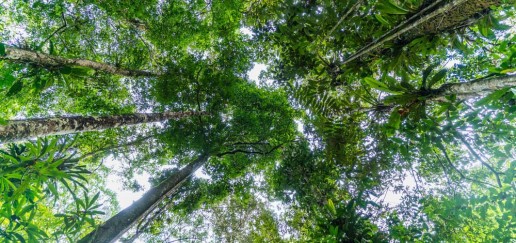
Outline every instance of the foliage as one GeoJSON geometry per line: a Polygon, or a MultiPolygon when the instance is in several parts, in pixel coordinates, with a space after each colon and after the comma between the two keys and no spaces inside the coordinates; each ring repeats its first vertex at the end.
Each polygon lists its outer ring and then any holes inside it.
{"type": "Polygon", "coordinates": [[[130,241],[139,236],[149,243],[170,240],[196,241],[263,242],[267,241],[348,242],[509,241],[516,238],[514,189],[516,129],[516,85],[495,83],[498,78],[514,77],[516,48],[514,0],[468,0],[448,9],[459,1],[395,0],[320,0],[128,1],[99,1],[29,0],[0,2],[0,128],[15,119],[76,115],[112,115],[137,112],[204,111],[208,115],[154,124],[78,134],[72,144],[69,135],[4,145],[0,153],[0,235],[8,241],[76,241],[97,226],[106,207],[98,206],[112,195],[105,178],[115,170],[102,164],[106,161],[118,163],[122,184],[136,190],[142,189],[137,174],[148,173],[153,187],[201,154],[211,155],[200,174],[191,178],[140,221],[125,237],[130,241]],[[33,51],[71,60],[85,59],[120,69],[147,71],[153,75],[142,77],[99,71],[78,64],[62,65],[9,59],[9,47],[33,51]],[[249,80],[248,72],[257,62],[268,65],[258,85],[249,80]],[[492,80],[489,86],[474,91],[477,80],[492,80]],[[400,195],[397,202],[382,199],[400,195]]]}
{"type": "Polygon", "coordinates": [[[50,140],[40,139],[35,142],[22,144],[10,144],[6,150],[0,150],[2,157],[0,158],[2,171],[0,187],[2,191],[3,201],[1,205],[2,225],[2,235],[9,241],[33,241],[46,240],[54,237],[58,239],[64,235],[72,238],[83,230],[86,222],[94,227],[96,223],[93,216],[104,213],[93,210],[101,205],[95,205],[98,194],[90,200],[87,195],[88,190],[85,186],[87,180],[83,175],[91,173],[78,164],[70,150],[71,142],[66,140],[54,139],[50,140]],[[64,193],[69,193],[74,199],[78,209],[69,212],[70,216],[57,213],[54,217],[66,217],[64,226],[58,230],[53,227],[45,229],[38,225],[44,222],[41,218],[34,218],[39,216],[49,217],[45,219],[55,223],[61,220],[52,218],[50,210],[46,204],[57,199],[64,193]],[[84,192],[84,199],[76,195],[81,188],[84,192]]]}

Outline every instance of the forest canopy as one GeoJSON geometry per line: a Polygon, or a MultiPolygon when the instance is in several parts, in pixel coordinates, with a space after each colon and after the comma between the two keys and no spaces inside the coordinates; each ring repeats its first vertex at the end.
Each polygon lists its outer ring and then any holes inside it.
{"type": "Polygon", "coordinates": [[[0,242],[509,242],[516,239],[516,21],[514,0],[115,0],[9,0],[0,3],[0,242]],[[117,199],[118,187],[144,194],[122,209],[117,199]],[[257,78],[257,67],[265,67],[257,78]],[[116,173],[118,181],[107,180],[116,173]]]}

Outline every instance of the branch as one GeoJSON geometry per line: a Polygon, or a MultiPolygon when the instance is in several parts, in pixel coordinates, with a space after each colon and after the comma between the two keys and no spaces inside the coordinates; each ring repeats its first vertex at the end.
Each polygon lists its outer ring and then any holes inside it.
{"type": "Polygon", "coordinates": [[[456,95],[461,98],[468,98],[478,96],[482,94],[487,92],[491,92],[505,88],[516,87],[516,74],[497,77],[492,77],[477,79],[472,81],[459,83],[451,83],[442,85],[441,87],[437,89],[431,91],[436,94],[429,99],[438,101],[444,100],[446,95],[456,95]]]}
{"type": "Polygon", "coordinates": [[[162,75],[162,73],[143,70],[134,70],[121,68],[115,65],[93,61],[92,60],[73,58],[66,58],[58,56],[46,54],[30,50],[5,46],[6,53],[4,56],[0,56],[0,60],[5,60],[13,62],[34,64],[49,69],[59,69],[68,66],[77,66],[89,68],[98,71],[129,77],[154,77],[162,75]]]}
{"type": "Polygon", "coordinates": [[[443,146],[438,146],[440,145],[436,146],[440,149],[447,161],[450,166],[451,167],[459,174],[462,179],[464,179],[480,184],[484,185],[488,185],[492,187],[496,187],[496,186],[491,184],[491,183],[481,181],[467,177],[452,163],[447,152],[446,151],[443,146]]]}
{"type": "Polygon", "coordinates": [[[66,19],[63,12],[61,15],[63,21],[63,25],[56,30],[49,36],[44,40],[41,43],[38,48],[38,49],[40,48],[48,41],[54,36],[58,33],[62,31],[66,28],[68,28],[66,19]]]}
{"type": "Polygon", "coordinates": [[[345,19],[361,4],[363,0],[358,0],[345,14],[341,17],[337,23],[324,38],[323,41],[329,38],[331,35],[335,30],[343,21],[345,19]]]}
{"type": "Polygon", "coordinates": [[[136,145],[140,143],[156,136],[158,134],[153,134],[140,138],[136,139],[130,142],[124,144],[120,144],[113,146],[105,147],[101,149],[87,153],[74,160],[75,161],[80,161],[89,157],[91,157],[99,154],[105,152],[112,150],[118,149],[124,147],[136,145]]]}
{"type": "Polygon", "coordinates": [[[232,154],[242,153],[249,154],[254,154],[267,155],[278,149],[284,145],[284,143],[283,143],[273,147],[273,148],[268,151],[249,151],[241,149],[238,149],[221,153],[220,153],[215,156],[220,157],[221,157],[225,155],[232,154]]]}
{"type": "Polygon", "coordinates": [[[124,241],[124,243],[131,243],[135,241],[143,232],[157,217],[157,216],[161,215],[170,203],[170,200],[169,203],[164,204],[164,205],[157,210],[151,217],[150,219],[147,219],[150,214],[148,214],[142,219],[138,225],[137,225],[135,234],[130,238],[124,241]],[[145,222],[145,224],[141,224],[145,222]]]}
{"type": "Polygon", "coordinates": [[[460,133],[456,132],[456,135],[468,149],[471,154],[485,166],[495,175],[497,182],[499,187],[502,187],[502,184],[499,175],[503,173],[497,171],[489,164],[482,159],[474,150],[471,146],[466,140],[460,133]]]}

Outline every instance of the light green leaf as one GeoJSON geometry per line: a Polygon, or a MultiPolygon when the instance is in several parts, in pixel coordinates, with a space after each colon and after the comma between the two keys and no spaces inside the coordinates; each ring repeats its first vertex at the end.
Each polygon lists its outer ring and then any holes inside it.
{"type": "Polygon", "coordinates": [[[382,24],[386,26],[391,26],[391,23],[387,20],[380,14],[376,14],[374,15],[377,20],[382,24]]]}
{"type": "Polygon", "coordinates": [[[333,215],[336,215],[337,214],[336,209],[332,200],[330,199],[329,198],[327,204],[328,208],[333,215]]]}

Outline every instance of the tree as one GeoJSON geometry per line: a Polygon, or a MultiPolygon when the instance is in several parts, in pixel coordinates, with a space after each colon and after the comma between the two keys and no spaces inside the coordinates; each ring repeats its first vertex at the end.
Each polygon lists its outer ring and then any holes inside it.
{"type": "Polygon", "coordinates": [[[199,156],[199,158],[189,164],[176,173],[172,174],[168,179],[164,181],[158,186],[145,193],[142,198],[135,202],[129,207],[123,210],[108,220],[103,224],[83,238],[78,242],[115,242],[120,237],[132,226],[156,208],[157,205],[168,196],[172,195],[178,188],[184,182],[199,168],[207,161],[208,156],[205,154],[199,156]]]}
{"type": "Polygon", "coordinates": [[[7,47],[3,44],[0,44],[4,46],[4,54],[1,59],[13,62],[29,63],[30,65],[41,66],[50,69],[60,70],[61,73],[66,74],[73,72],[73,67],[75,66],[87,68],[97,71],[101,71],[117,75],[133,77],[140,77],[138,76],[147,77],[158,76],[160,75],[149,71],[124,69],[113,65],[82,59],[70,59],[46,54],[18,48],[7,47]]]}
{"type": "Polygon", "coordinates": [[[147,242],[212,240],[216,242],[219,236],[227,241],[324,241],[333,242],[378,241],[506,241],[512,237],[514,166],[515,122],[515,35],[511,29],[514,24],[515,8],[512,0],[302,1],[238,1],[96,1],[29,0],[2,3],[0,10],[1,26],[0,95],[3,107],[0,111],[0,122],[75,114],[83,117],[188,110],[204,111],[209,114],[151,126],[123,127],[60,137],[76,139],[65,151],[38,153],[43,144],[18,154],[20,143],[0,158],[4,179],[3,197],[10,198],[13,191],[20,191],[18,199],[1,205],[5,224],[0,227],[0,234],[11,239],[78,241],[89,232],[114,232],[109,240],[118,237],[130,241],[140,237],[147,242]],[[54,191],[46,181],[58,176],[75,179],[74,170],[48,169],[52,159],[77,152],[66,161],[92,172],[79,181],[95,181],[96,191],[109,192],[104,176],[114,172],[102,165],[104,160],[115,160],[121,169],[121,183],[136,190],[141,187],[135,175],[144,172],[151,175],[152,188],[141,201],[138,215],[124,210],[101,227],[96,203],[109,197],[76,188],[58,189],[59,200],[56,207],[49,207],[55,198],[40,196],[37,191],[54,191]],[[249,80],[247,74],[255,63],[267,64],[267,69],[258,85],[249,80]],[[246,205],[254,210],[217,210],[220,205],[246,205]],[[118,229],[111,221],[127,218],[125,226],[118,229]],[[32,194],[38,194],[40,208],[33,210],[32,194]],[[383,199],[394,194],[401,196],[396,204],[383,199]],[[192,176],[194,168],[202,168],[202,177],[192,176]],[[194,164],[199,155],[205,155],[205,162],[194,164]],[[253,222],[238,224],[245,217],[253,222]],[[27,180],[25,173],[39,180],[27,180]],[[258,209],[251,204],[260,201],[258,209]]]}
{"type": "Polygon", "coordinates": [[[203,114],[198,112],[167,112],[163,113],[141,113],[103,117],[58,117],[52,118],[17,120],[7,121],[7,125],[0,126],[0,139],[4,142],[14,142],[33,137],[72,133],[90,131],[97,131],[109,128],[116,128],[122,126],[162,121],[170,119],[177,119],[193,115],[198,115],[203,114]]]}

